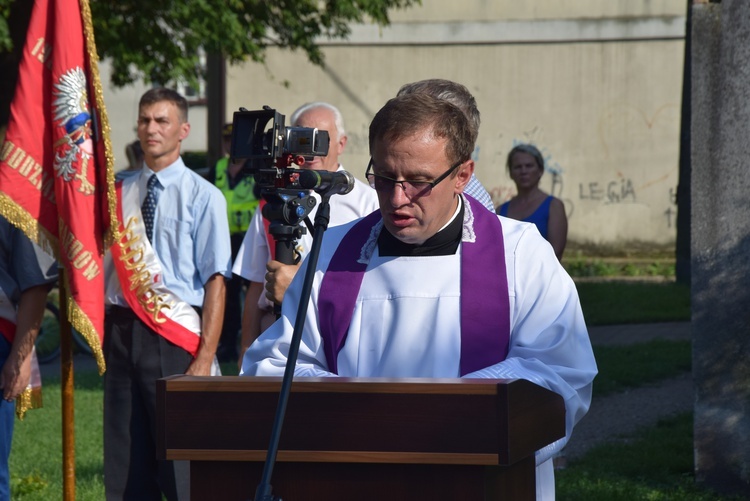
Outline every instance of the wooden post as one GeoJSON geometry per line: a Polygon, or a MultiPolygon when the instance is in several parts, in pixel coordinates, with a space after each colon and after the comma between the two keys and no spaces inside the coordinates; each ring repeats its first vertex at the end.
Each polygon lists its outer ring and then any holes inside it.
{"type": "Polygon", "coordinates": [[[63,475],[63,501],[75,501],[75,446],[74,423],[74,385],[72,329],[68,316],[68,296],[65,286],[65,270],[61,267],[59,271],[60,338],[61,358],[61,407],[62,429],[63,475]]]}

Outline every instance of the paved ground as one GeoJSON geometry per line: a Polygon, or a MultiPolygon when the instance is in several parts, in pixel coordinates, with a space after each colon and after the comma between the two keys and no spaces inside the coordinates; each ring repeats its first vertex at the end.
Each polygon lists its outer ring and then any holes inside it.
{"type": "MultiPolygon", "coordinates": [[[[622,393],[609,396],[594,400],[588,413],[576,427],[572,437],[565,450],[565,458],[572,459],[580,456],[593,446],[610,441],[626,440],[628,435],[643,427],[655,425],[660,419],[692,410],[694,400],[692,374],[687,372],[678,377],[622,393]]],[[[593,345],[607,345],[628,344],[646,342],[654,339],[691,340],[690,322],[676,323],[644,324],[632,325],[593,327],[589,329],[593,345]]]]}
{"type": "Polygon", "coordinates": [[[597,345],[611,345],[628,344],[646,342],[654,339],[687,340],[691,339],[690,322],[664,322],[666,323],[646,324],[638,324],[589,327],[589,333],[593,344],[597,345]]]}

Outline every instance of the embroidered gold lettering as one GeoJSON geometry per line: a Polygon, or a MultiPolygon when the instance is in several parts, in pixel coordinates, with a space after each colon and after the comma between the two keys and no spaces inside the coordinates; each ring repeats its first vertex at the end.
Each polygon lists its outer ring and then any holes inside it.
{"type": "MultiPolygon", "coordinates": [[[[141,261],[143,257],[143,250],[140,248],[135,248],[135,249],[131,247],[126,254],[123,254],[122,258],[125,262],[126,268],[130,270],[135,268],[138,264],[133,264],[141,261]]],[[[138,240],[138,237],[135,238],[138,240]]]]}
{"type": "Polygon", "coordinates": [[[21,175],[28,177],[31,170],[35,162],[30,156],[26,156],[21,163],[18,170],[21,175]]]}
{"type": "Polygon", "coordinates": [[[0,160],[6,162],[8,166],[17,171],[23,176],[38,190],[42,190],[42,194],[50,203],[55,204],[56,201],[54,191],[54,178],[50,178],[44,171],[43,167],[22,149],[18,147],[8,140],[4,144],[0,156],[0,160]]]}
{"type": "Polygon", "coordinates": [[[83,275],[87,280],[91,280],[100,273],[100,269],[93,257],[92,253],[85,249],[84,244],[76,238],[62,218],[58,218],[59,232],[63,251],[74,268],[79,269],[89,265],[83,275]]]}
{"type": "Polygon", "coordinates": [[[28,157],[30,161],[29,170],[31,171],[30,174],[26,174],[29,180],[34,186],[38,190],[40,190],[42,185],[41,181],[42,175],[42,167],[37,163],[30,157],[28,157]]]}
{"type": "Polygon", "coordinates": [[[90,251],[86,251],[78,254],[73,261],[73,265],[76,269],[80,269],[85,266],[93,259],[90,251]]]}
{"type": "Polygon", "coordinates": [[[160,312],[170,308],[165,299],[154,291],[151,274],[144,260],[144,253],[141,244],[137,245],[140,240],[140,236],[133,232],[133,227],[137,222],[137,218],[132,217],[127,220],[124,231],[117,233],[117,244],[120,250],[120,254],[118,258],[127,270],[132,272],[129,278],[129,290],[134,291],[137,299],[142,308],[158,323],[163,323],[167,320],[160,312]]]}
{"type": "Polygon", "coordinates": [[[87,280],[91,280],[95,277],[100,273],[100,269],[96,261],[92,260],[85,269],[82,273],[87,280]]]}
{"type": "Polygon", "coordinates": [[[25,152],[21,148],[17,148],[13,153],[8,160],[8,165],[15,170],[17,170],[19,164],[26,156],[25,152]]]}
{"type": "Polygon", "coordinates": [[[83,243],[78,240],[74,239],[68,247],[67,253],[68,259],[72,262],[75,258],[75,256],[79,254],[83,248],[83,243]]]}
{"type": "Polygon", "coordinates": [[[39,38],[36,43],[31,52],[34,57],[40,62],[46,66],[51,69],[51,62],[50,57],[52,52],[52,48],[50,44],[46,43],[45,38],[39,38]]]}

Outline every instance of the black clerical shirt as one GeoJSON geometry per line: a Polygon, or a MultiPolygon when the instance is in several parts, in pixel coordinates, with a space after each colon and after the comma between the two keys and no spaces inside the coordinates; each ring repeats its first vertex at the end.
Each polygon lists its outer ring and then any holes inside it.
{"type": "Polygon", "coordinates": [[[378,240],[378,248],[380,256],[436,256],[451,255],[455,254],[461,241],[463,229],[464,212],[465,208],[462,200],[461,206],[459,211],[455,218],[444,228],[421,244],[411,244],[405,243],[396,238],[386,229],[380,233],[378,240]]]}

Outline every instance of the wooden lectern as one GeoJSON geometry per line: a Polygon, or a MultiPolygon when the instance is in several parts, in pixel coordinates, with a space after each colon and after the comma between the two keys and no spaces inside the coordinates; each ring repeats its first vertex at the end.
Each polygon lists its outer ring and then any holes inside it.
{"type": "MultiPolygon", "coordinates": [[[[565,435],[564,403],[560,396],[525,380],[305,378],[293,382],[272,479],[273,493],[284,501],[437,500],[530,500],[535,498],[535,451],[565,435]]],[[[281,386],[281,378],[172,376],[157,381],[157,444],[159,459],[190,460],[192,500],[251,501],[261,478],[281,386]]]]}

